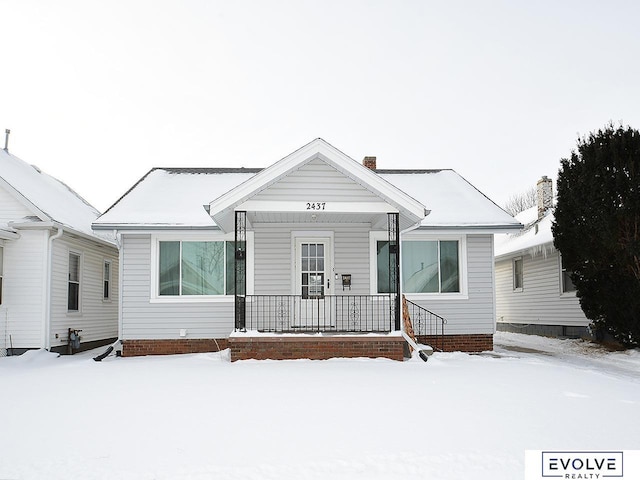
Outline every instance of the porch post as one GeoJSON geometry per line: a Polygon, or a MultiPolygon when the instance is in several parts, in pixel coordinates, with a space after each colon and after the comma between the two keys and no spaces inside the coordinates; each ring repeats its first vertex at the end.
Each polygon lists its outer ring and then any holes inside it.
{"type": "Polygon", "coordinates": [[[236,211],[235,214],[234,273],[235,319],[235,329],[244,331],[246,328],[246,211],[236,211]]]}
{"type": "Polygon", "coordinates": [[[399,332],[400,328],[400,276],[399,270],[400,260],[399,218],[399,213],[388,213],[388,230],[389,252],[389,284],[391,312],[391,316],[394,321],[394,329],[399,332]]]}

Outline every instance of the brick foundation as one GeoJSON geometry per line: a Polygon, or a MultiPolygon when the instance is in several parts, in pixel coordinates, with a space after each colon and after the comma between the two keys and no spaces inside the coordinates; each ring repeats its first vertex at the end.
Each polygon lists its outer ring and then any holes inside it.
{"type": "Polygon", "coordinates": [[[446,352],[451,352],[456,351],[474,353],[493,350],[493,334],[467,334],[465,335],[446,335],[442,337],[419,335],[417,337],[418,342],[424,344],[432,346],[435,349],[441,349],[446,352]]]}
{"type": "Polygon", "coordinates": [[[161,339],[159,340],[122,340],[122,356],[127,357],[150,355],[163,355],[214,352],[229,348],[229,339],[161,339]]]}
{"type": "Polygon", "coordinates": [[[257,336],[237,336],[229,338],[232,361],[248,359],[273,359],[277,360],[290,359],[308,359],[319,360],[340,357],[350,357],[387,358],[399,361],[403,361],[404,339],[399,336],[309,336],[279,337],[257,336]]]}

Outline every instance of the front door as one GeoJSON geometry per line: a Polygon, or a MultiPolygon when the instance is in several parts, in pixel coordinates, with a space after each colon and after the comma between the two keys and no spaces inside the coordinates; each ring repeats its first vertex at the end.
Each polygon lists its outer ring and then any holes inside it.
{"type": "Polygon", "coordinates": [[[299,328],[310,328],[314,329],[329,328],[333,326],[330,311],[330,298],[326,298],[331,292],[331,244],[329,238],[302,238],[296,240],[296,303],[294,316],[296,320],[294,325],[299,328]]]}

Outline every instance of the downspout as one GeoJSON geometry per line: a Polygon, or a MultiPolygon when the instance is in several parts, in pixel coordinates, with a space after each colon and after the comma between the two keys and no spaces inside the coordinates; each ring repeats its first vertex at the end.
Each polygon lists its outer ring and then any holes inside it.
{"type": "Polygon", "coordinates": [[[118,341],[121,341],[122,337],[122,332],[123,326],[122,321],[123,299],[123,273],[124,269],[123,265],[122,244],[122,235],[117,230],[113,230],[113,232],[118,250],[118,341]]]}
{"type": "Polygon", "coordinates": [[[46,350],[50,350],[51,346],[51,340],[50,336],[51,332],[51,322],[52,300],[51,290],[52,282],[53,244],[54,241],[62,236],[64,232],[63,228],[61,226],[57,228],[57,233],[48,238],[47,261],[47,271],[45,276],[46,280],[45,291],[45,304],[44,347],[46,350]]]}

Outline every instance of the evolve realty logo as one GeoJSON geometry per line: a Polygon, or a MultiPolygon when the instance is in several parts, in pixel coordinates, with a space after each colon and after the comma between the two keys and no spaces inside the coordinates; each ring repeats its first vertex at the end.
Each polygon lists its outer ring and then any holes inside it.
{"type": "Polygon", "coordinates": [[[542,477],[547,478],[559,478],[573,480],[595,480],[607,478],[623,478],[623,451],[542,451],[542,477]]]}

